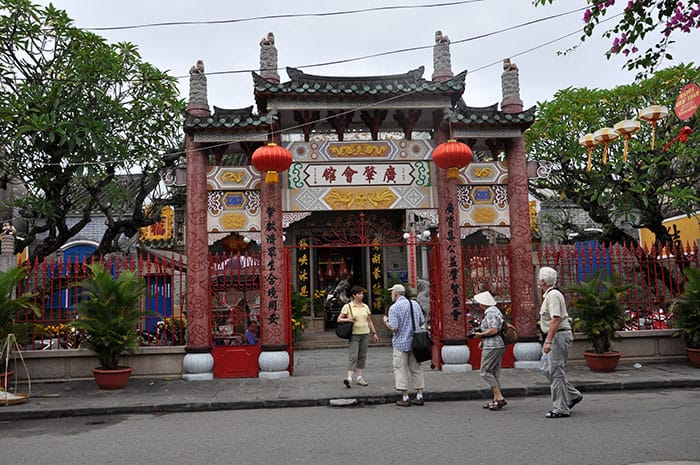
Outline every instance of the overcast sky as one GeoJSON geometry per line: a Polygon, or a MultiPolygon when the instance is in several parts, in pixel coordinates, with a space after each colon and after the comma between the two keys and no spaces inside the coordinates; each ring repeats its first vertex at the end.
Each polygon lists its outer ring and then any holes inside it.
{"type": "MultiPolygon", "coordinates": [[[[551,98],[557,90],[568,87],[608,88],[632,82],[635,74],[622,70],[623,59],[606,60],[603,53],[611,41],[599,37],[604,30],[596,31],[595,37],[564,57],[557,53],[578,45],[583,25],[581,11],[459,44],[454,42],[585,7],[584,0],[558,0],[554,5],[534,7],[530,0],[485,0],[451,6],[382,11],[323,17],[266,19],[225,24],[181,25],[96,32],[112,42],[128,41],[137,45],[144,60],[180,78],[180,88],[184,99],[188,94],[188,69],[199,59],[204,60],[207,73],[255,69],[259,67],[259,41],[270,31],[275,34],[279,65],[303,68],[307,73],[334,76],[360,76],[402,73],[425,65],[425,79],[432,76],[432,47],[436,30],[440,30],[451,38],[452,69],[455,74],[468,69],[465,101],[471,106],[484,106],[501,101],[500,78],[503,58],[511,57],[520,69],[521,96],[526,107],[551,98]],[[312,64],[348,59],[401,49],[428,46],[421,50],[321,67],[306,67],[312,64]],[[571,33],[575,34],[549,45],[542,45],[571,33]]],[[[350,2],[311,0],[281,1],[195,0],[122,0],[118,1],[54,0],[54,5],[67,11],[78,27],[87,28],[123,26],[162,22],[231,20],[272,15],[328,12],[387,6],[426,5],[440,3],[434,0],[357,0],[350,2]]],[[[254,104],[251,72],[208,76],[209,107],[239,108],[254,104]]],[[[671,51],[675,61],[664,66],[693,61],[697,64],[700,32],[679,35],[671,51]]],[[[621,11],[627,1],[619,0],[615,11],[621,11]]],[[[280,70],[281,81],[288,81],[286,73],[280,70]]]]}

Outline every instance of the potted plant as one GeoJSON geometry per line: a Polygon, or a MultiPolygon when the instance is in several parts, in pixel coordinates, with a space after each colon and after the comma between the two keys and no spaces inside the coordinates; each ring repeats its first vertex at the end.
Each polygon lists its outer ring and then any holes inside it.
{"type": "MultiPolygon", "coordinates": [[[[41,313],[34,301],[35,294],[29,292],[17,296],[16,292],[19,284],[25,279],[26,273],[24,268],[14,267],[8,270],[0,272],[0,346],[9,348],[6,355],[9,359],[12,344],[7,343],[10,334],[14,335],[16,341],[25,342],[31,330],[31,322],[17,322],[18,316],[23,313],[25,318],[28,311],[39,317],[41,313]]],[[[3,360],[0,369],[0,387],[6,388],[7,382],[14,374],[14,370],[10,369],[3,360]]]]}
{"type": "Polygon", "coordinates": [[[672,310],[675,320],[675,325],[677,329],[673,336],[681,338],[685,346],[687,356],[691,364],[697,368],[700,368],[700,269],[696,268],[686,268],[684,272],[686,279],[684,291],[674,305],[672,310]]]}
{"type": "Polygon", "coordinates": [[[145,288],[143,283],[133,271],[123,271],[115,278],[98,263],[88,265],[91,275],[77,284],[83,291],[83,300],[76,306],[77,314],[74,325],[85,333],[86,337],[83,345],[94,352],[100,364],[98,368],[93,369],[93,374],[100,389],[121,389],[128,381],[132,368],[119,366],[119,359],[123,352],[133,353],[138,346],[139,338],[136,327],[144,314],[140,309],[140,304],[145,288]]]}
{"type": "Polygon", "coordinates": [[[619,299],[634,286],[621,284],[620,278],[613,274],[609,275],[599,271],[595,273],[587,280],[570,287],[575,292],[572,304],[572,309],[571,313],[574,318],[574,329],[587,335],[593,345],[592,350],[582,352],[591,371],[611,372],[615,370],[620,359],[621,353],[612,349],[612,343],[617,331],[622,329],[624,325],[624,308],[619,299]]]}

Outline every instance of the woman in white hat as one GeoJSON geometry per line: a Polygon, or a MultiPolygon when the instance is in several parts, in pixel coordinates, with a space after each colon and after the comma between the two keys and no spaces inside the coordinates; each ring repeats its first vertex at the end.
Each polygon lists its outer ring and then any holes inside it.
{"type": "Polygon", "coordinates": [[[501,358],[505,350],[505,344],[500,335],[500,329],[503,323],[503,315],[496,306],[496,299],[487,291],[474,295],[473,299],[479,304],[483,314],[480,330],[473,333],[473,336],[479,338],[482,351],[480,374],[492,389],[493,395],[493,400],[482,407],[493,411],[502,409],[507,403],[503,396],[500,387],[501,358]]]}

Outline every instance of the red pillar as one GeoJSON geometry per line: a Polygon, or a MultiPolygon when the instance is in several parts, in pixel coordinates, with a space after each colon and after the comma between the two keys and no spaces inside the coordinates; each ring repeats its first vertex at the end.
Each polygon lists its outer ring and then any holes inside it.
{"type": "MultiPolygon", "coordinates": [[[[443,319],[443,326],[442,343],[448,345],[466,344],[466,333],[464,295],[464,271],[462,265],[461,239],[457,193],[457,179],[448,179],[446,170],[436,169],[438,200],[440,267],[442,273],[441,292],[441,299],[443,319]]],[[[438,145],[448,140],[448,135],[444,129],[440,128],[435,130],[435,143],[438,145]]]]}
{"type": "Polygon", "coordinates": [[[507,188],[509,203],[510,228],[511,232],[510,248],[511,260],[510,268],[511,300],[514,324],[518,327],[521,340],[534,340],[537,336],[535,304],[536,298],[534,287],[534,281],[532,257],[532,246],[529,207],[527,168],[524,137],[520,136],[508,143],[506,156],[509,180],[507,188]]]}
{"type": "Polygon", "coordinates": [[[262,322],[261,329],[261,350],[287,350],[286,326],[291,323],[287,319],[286,310],[287,304],[286,300],[283,252],[284,251],[282,217],[281,186],[282,181],[272,184],[268,184],[261,180],[261,234],[262,278],[261,313],[262,322]]]}
{"type": "Polygon", "coordinates": [[[186,135],[187,177],[187,197],[186,201],[187,215],[186,237],[187,265],[186,285],[188,334],[186,353],[210,353],[210,324],[210,281],[209,258],[207,236],[207,188],[206,177],[208,164],[207,153],[193,139],[191,135],[186,135]]]}

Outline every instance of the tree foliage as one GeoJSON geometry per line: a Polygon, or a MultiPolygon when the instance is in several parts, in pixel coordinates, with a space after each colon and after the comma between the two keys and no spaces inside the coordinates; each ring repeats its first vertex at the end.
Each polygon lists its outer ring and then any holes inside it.
{"type": "Polygon", "coordinates": [[[0,0],[0,148],[4,153],[0,174],[5,182],[10,179],[19,180],[27,190],[26,197],[14,200],[12,205],[27,224],[27,233],[21,246],[32,244],[32,257],[42,257],[54,252],[83,229],[98,211],[106,218],[107,230],[98,249],[98,254],[118,250],[118,238],[134,236],[140,228],[159,220],[161,198],[155,192],[163,168],[175,163],[177,157],[161,155],[175,150],[181,142],[180,116],[185,103],[178,98],[175,79],[142,60],[135,46],[126,42],[110,44],[97,35],[74,27],[66,12],[49,5],[45,7],[35,6],[28,0],[0,0]],[[156,204],[149,215],[143,207],[147,199],[156,204]]]}
{"type": "MultiPolygon", "coordinates": [[[[675,42],[671,39],[675,33],[689,33],[694,29],[700,28],[700,0],[687,0],[683,2],[676,0],[628,0],[619,20],[612,28],[605,30],[602,35],[611,40],[611,46],[605,53],[608,58],[621,54],[628,58],[625,65],[628,70],[639,69],[638,78],[646,77],[657,68],[663,60],[669,60],[673,58],[667,48],[675,42]],[[655,34],[659,35],[656,43],[641,53],[637,46],[647,37],[655,34]]],[[[584,24],[584,33],[581,37],[582,42],[591,37],[594,31],[602,22],[616,17],[612,9],[616,0],[586,0],[590,7],[585,10],[583,18],[584,24]]],[[[534,0],[535,5],[552,4],[557,0],[534,0]]]]}
{"type": "Polygon", "coordinates": [[[552,101],[540,104],[536,121],[525,135],[530,159],[550,162],[553,169],[549,176],[531,180],[532,194],[541,197],[544,191],[549,190],[583,208],[594,221],[602,225],[604,239],[611,242],[636,242],[637,238],[625,233],[618,225],[623,218],[634,218],[632,226],[649,228],[661,244],[672,244],[673,238],[662,223],[664,219],[677,214],[692,214],[700,209],[700,119],[697,114],[688,121],[678,121],[672,110],[677,94],[686,83],[700,82],[700,69],[692,65],[681,65],[655,73],[651,78],[636,83],[608,90],[580,88],[569,88],[557,92],[552,101]],[[592,170],[586,171],[587,149],[579,145],[579,137],[603,127],[611,127],[620,120],[634,119],[639,110],[653,104],[665,105],[671,110],[667,118],[657,124],[655,149],[651,150],[651,124],[641,121],[641,128],[629,141],[628,162],[622,162],[623,136],[609,145],[608,163],[604,165],[601,160],[603,149],[600,145],[594,148],[592,170]],[[685,144],[678,140],[663,151],[664,145],[671,141],[686,124],[694,130],[685,144]]]}

